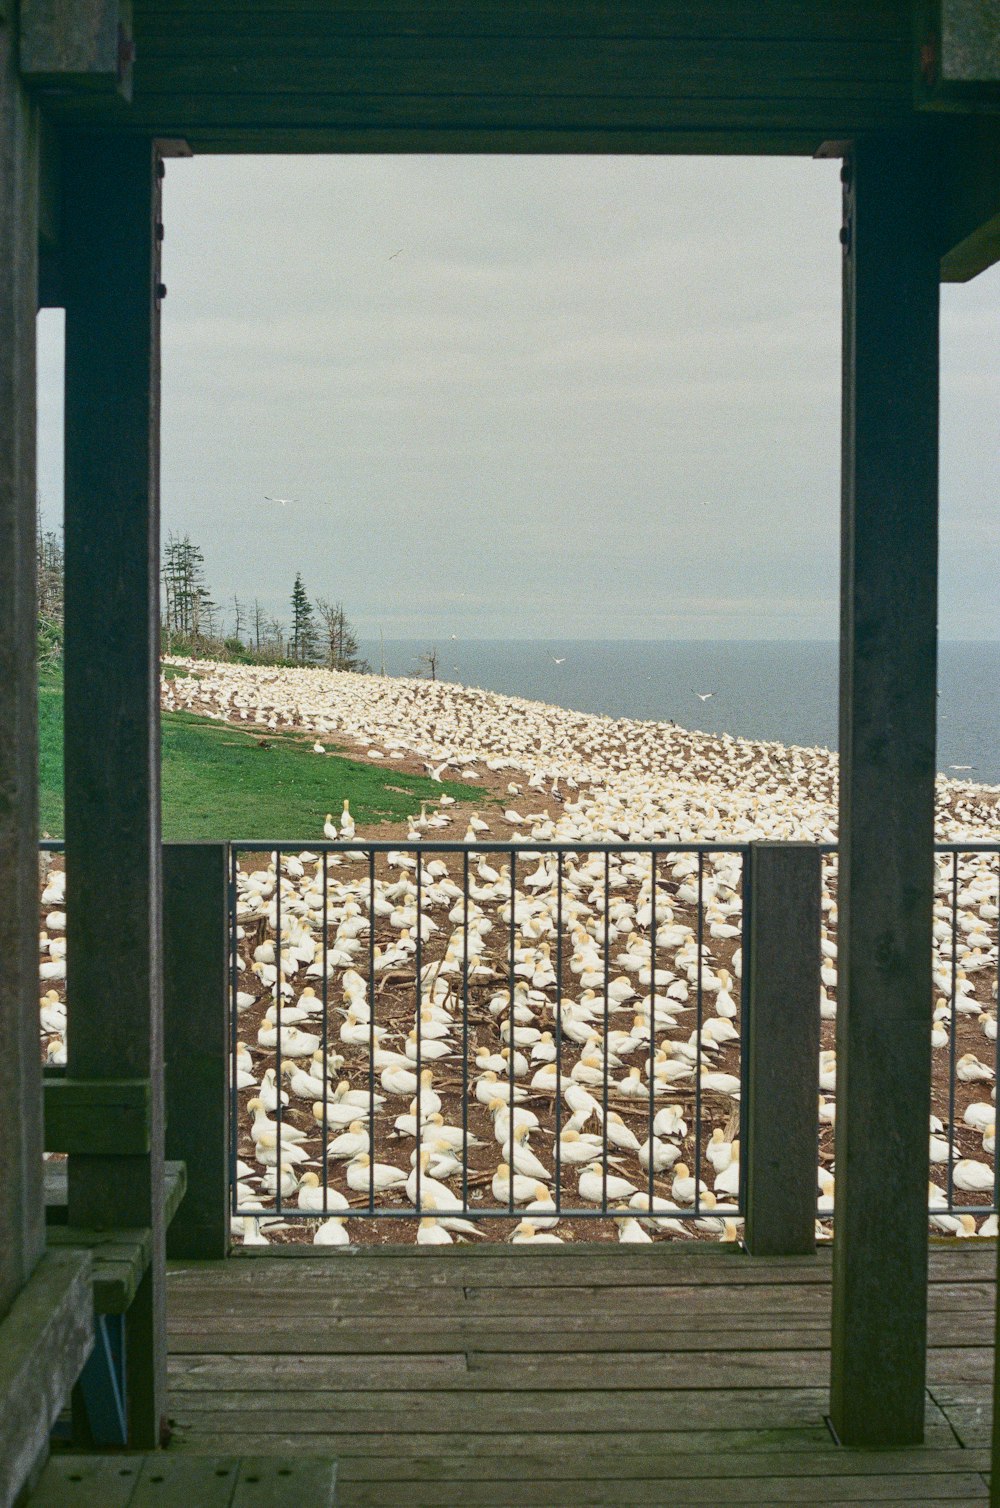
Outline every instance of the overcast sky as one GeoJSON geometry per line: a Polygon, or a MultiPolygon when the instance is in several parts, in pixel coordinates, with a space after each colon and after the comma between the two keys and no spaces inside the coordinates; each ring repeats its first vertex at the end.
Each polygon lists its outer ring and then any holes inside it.
{"type": "MultiPolygon", "coordinates": [[[[163,523],[201,544],[216,596],[258,598],[284,613],[296,569],[311,593],[339,597],[363,635],[395,637],[834,638],[837,626],[840,286],[838,165],[801,159],[358,157],[339,158],[207,158],[167,163],[164,260],[163,523]],[[265,493],[296,499],[283,507],[264,503],[265,493]]],[[[942,292],[942,636],[999,637],[1000,269],[942,292]]],[[[61,485],[58,314],[41,316],[40,483],[46,515],[58,516],[61,485]]]]}

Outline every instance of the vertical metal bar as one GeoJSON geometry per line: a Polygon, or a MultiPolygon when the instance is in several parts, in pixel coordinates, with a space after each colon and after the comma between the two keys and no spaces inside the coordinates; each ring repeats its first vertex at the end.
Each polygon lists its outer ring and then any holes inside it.
{"type": "Polygon", "coordinates": [[[948,1161],[946,1177],[946,1203],[949,1214],[954,1210],[954,1170],[956,1085],[957,974],[958,888],[958,851],[952,854],[951,919],[951,972],[950,995],[949,1069],[948,1128],[948,1161]]]}
{"type": "MultiPolygon", "coordinates": [[[[994,1211],[1000,1213],[1000,1156],[997,1155],[996,1142],[994,1142],[993,1160],[994,1164],[994,1194],[993,1203],[994,1211]]],[[[998,947],[995,986],[996,1013],[995,1020],[1000,1021],[1000,946],[998,947]]],[[[1000,1030],[994,1042],[994,1075],[1000,1074],[1000,1030]]],[[[997,901],[1000,910],[1000,862],[998,862],[997,878],[998,882],[997,901]]],[[[994,924],[999,944],[1000,944],[1000,915],[994,924]]],[[[1000,1481],[998,1481],[998,1495],[1000,1495],[1000,1481]]]]}
{"type": "Polygon", "coordinates": [[[322,855],[322,905],[323,915],[322,938],[322,1067],[321,1072],[322,1094],[322,1137],[323,1141],[322,1162],[322,1213],[325,1218],[328,1214],[329,1141],[327,1081],[329,992],[328,987],[328,851],[324,848],[322,855]]]}
{"type": "Polygon", "coordinates": [[[555,1033],[556,1060],[555,1149],[555,1202],[557,1220],[561,1209],[561,1145],[562,1123],[562,1016],[563,1001],[562,992],[563,968],[563,851],[559,848],[556,853],[557,867],[557,967],[555,1033]]]}
{"type": "Polygon", "coordinates": [[[463,895],[463,956],[462,1001],[463,1022],[462,1037],[462,1133],[463,1149],[462,1172],[462,1198],[463,1210],[468,1210],[468,1166],[469,1102],[469,940],[468,917],[470,901],[469,888],[469,855],[467,847],[462,853],[463,895]]]}
{"type": "Polygon", "coordinates": [[[415,954],[416,970],[415,989],[416,1011],[416,1127],[417,1131],[416,1148],[416,1193],[415,1208],[419,1220],[422,1210],[422,1195],[421,1191],[422,1173],[421,1162],[422,1104],[422,1017],[422,853],[417,847],[416,890],[416,949],[415,954]]]}
{"type": "Polygon", "coordinates": [[[697,918],[697,964],[696,1032],[695,1135],[694,1203],[695,1214],[700,1213],[700,1193],[702,1154],[702,1046],[703,1000],[704,880],[704,852],[700,848],[698,853],[697,918]]]}
{"type": "Polygon", "coordinates": [[[281,934],[281,854],[279,849],[274,851],[276,912],[275,982],[276,1022],[276,1111],[276,1212],[280,1215],[282,1211],[282,1165],[281,1148],[282,1126],[282,1095],[281,1072],[283,981],[281,934]]]}
{"type": "Polygon", "coordinates": [[[237,1173],[239,1126],[239,1109],[237,1056],[239,1035],[238,1028],[238,945],[237,932],[238,898],[238,852],[233,844],[230,848],[229,863],[228,908],[229,912],[227,929],[230,951],[229,963],[230,981],[230,1118],[229,1123],[230,1145],[230,1188],[229,1193],[231,1213],[235,1215],[239,1206],[237,1195],[237,1173]]]}
{"type": "Polygon", "coordinates": [[[375,1031],[375,1014],[376,998],[374,958],[375,938],[375,850],[369,850],[369,944],[368,948],[369,964],[368,997],[369,1019],[369,1051],[368,1074],[369,1104],[368,1136],[369,1142],[369,1213],[374,1214],[375,1113],[374,1064],[376,1042],[375,1031]]]}
{"type": "Polygon", "coordinates": [[[608,1039],[609,1025],[610,947],[610,850],[606,849],[604,869],[604,995],[603,1018],[603,1075],[602,1098],[603,1115],[602,1132],[602,1214],[606,1217],[608,1206],[607,1190],[609,1145],[608,1132],[608,1089],[609,1055],[608,1039]]]}
{"type": "MultiPolygon", "coordinates": [[[[745,845],[741,853],[742,885],[740,1002],[740,1069],[741,1093],[738,1119],[741,1150],[739,1162],[739,1210],[745,1216],[747,1209],[747,1189],[749,1158],[748,1134],[749,1128],[748,1109],[750,1074],[749,1068],[750,994],[748,985],[749,977],[749,943],[753,904],[750,856],[749,848],[745,845]]],[[[822,881],[820,898],[822,901],[822,881]]]]}
{"type": "Polygon", "coordinates": [[[516,850],[512,849],[510,855],[510,933],[509,956],[509,1010],[508,1019],[510,1027],[509,1040],[509,1121],[508,1125],[509,1181],[508,1208],[512,1215],[514,1211],[514,1128],[515,1114],[514,1034],[515,964],[516,859],[516,850]]]}
{"type": "Polygon", "coordinates": [[[655,1039],[657,918],[656,913],[656,850],[650,850],[651,868],[650,992],[649,1029],[649,1056],[648,1145],[648,1161],[647,1176],[649,1207],[653,1209],[654,1187],[654,1133],[655,1109],[655,1039]]]}

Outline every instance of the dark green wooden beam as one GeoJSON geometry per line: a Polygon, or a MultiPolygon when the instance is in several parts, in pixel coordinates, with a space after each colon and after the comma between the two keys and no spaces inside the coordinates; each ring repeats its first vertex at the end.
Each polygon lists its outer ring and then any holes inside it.
{"type": "Polygon", "coordinates": [[[152,1233],[151,1260],[128,1315],[130,1444],[151,1447],[160,1442],[165,1420],[164,1240],[158,624],[159,488],[159,183],[155,151],[150,141],[110,134],[63,140],[65,297],[65,761],[67,904],[67,988],[74,1007],[66,1076],[73,1081],[106,1081],[111,1068],[122,1077],[149,1082],[149,1151],[70,1155],[68,1224],[80,1228],[148,1228],[152,1233]]]}
{"type": "Polygon", "coordinates": [[[747,1012],[746,1125],[741,1155],[746,1171],[746,1246],[753,1256],[800,1255],[815,1251],[820,1029],[820,993],[821,859],[815,845],[788,843],[752,843],[747,862],[745,902],[748,922],[747,973],[747,1012]]]}
{"type": "Polygon", "coordinates": [[[790,0],[755,8],[725,0],[706,8],[675,0],[629,0],[582,5],[572,0],[515,0],[501,7],[478,0],[455,4],[392,0],[370,4],[180,5],[160,0],[136,0],[136,66],[132,108],[78,90],[46,102],[64,120],[188,138],[195,150],[349,150],[352,133],[392,133],[395,151],[434,150],[478,150],[600,151],[603,133],[620,132],[619,150],[720,151],[785,150],[812,153],[823,140],[906,123],[913,113],[911,8],[905,0],[822,6],[790,0]]]}
{"type": "Polygon", "coordinates": [[[1000,118],[976,117],[971,119],[941,122],[949,128],[946,140],[947,161],[945,197],[942,214],[943,254],[941,268],[942,281],[965,282],[1000,260],[1000,118]]]}
{"type": "Polygon", "coordinates": [[[227,845],[207,843],[165,844],[163,856],[164,909],[164,1027],[166,1062],[167,1155],[187,1163],[188,1192],[167,1234],[168,1257],[195,1258],[226,1257],[229,1247],[229,1114],[230,1068],[227,896],[229,879],[227,845]]]}
{"type": "Polygon", "coordinates": [[[938,309],[942,159],[923,136],[870,139],[857,144],[845,161],[839,871],[836,1168],[831,1417],[843,1444],[877,1446],[916,1444],[923,1436],[926,1362],[928,1125],[930,1111],[938,533],[938,309]]]}
{"type": "Polygon", "coordinates": [[[67,1077],[47,1079],[44,1087],[46,1152],[115,1156],[149,1154],[151,1145],[151,1089],[149,1081],[144,1079],[123,1080],[99,1079],[76,1081],[67,1077]]]}
{"type": "Polygon", "coordinates": [[[38,114],[24,93],[17,70],[17,37],[9,19],[0,25],[0,898],[0,1260],[0,1317],[6,1312],[42,1257],[44,1234],[41,1068],[38,1046],[38,857],[35,531],[36,527],[35,311],[37,295],[38,189],[38,114]]]}

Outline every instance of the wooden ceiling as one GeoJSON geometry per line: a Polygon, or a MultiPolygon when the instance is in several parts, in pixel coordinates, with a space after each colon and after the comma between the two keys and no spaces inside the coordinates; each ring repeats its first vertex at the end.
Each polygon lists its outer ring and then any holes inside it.
{"type": "Polygon", "coordinates": [[[185,138],[196,152],[398,151],[814,153],[823,142],[913,121],[913,34],[911,0],[438,0],[134,0],[135,66],[131,105],[111,94],[49,94],[46,107],[57,118],[185,138]]]}

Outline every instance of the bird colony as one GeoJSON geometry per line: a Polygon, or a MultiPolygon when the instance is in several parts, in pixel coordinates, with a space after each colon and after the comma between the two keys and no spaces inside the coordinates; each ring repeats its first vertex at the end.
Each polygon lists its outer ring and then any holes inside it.
{"type": "MultiPolygon", "coordinates": [[[[394,849],[370,857],[331,775],[331,814],[317,814],[317,841],[310,850],[240,853],[234,932],[237,1048],[231,1070],[238,1099],[237,1236],[247,1242],[509,1241],[736,1239],[740,1226],[742,844],[762,838],[834,843],[836,760],[829,752],[688,732],[668,724],[614,720],[437,682],[198,663],[198,676],[163,682],[163,704],[261,728],[299,730],[322,759],[329,744],[451,781],[466,778],[490,793],[471,817],[448,794],[424,805],[394,849]],[[608,853],[587,844],[733,844],[728,852],[608,853]],[[457,839],[468,845],[466,855],[418,847],[457,839]],[[490,850],[495,843],[518,843],[517,855],[490,850]],[[545,845],[580,845],[559,859],[545,845]]],[[[997,1233],[994,1203],[998,854],[939,855],[934,930],[933,1108],[929,1129],[931,1228],[956,1236],[997,1233]]],[[[837,941],[836,857],[824,860],[817,1220],[828,1235],[835,1181],[837,941]]],[[[44,877],[41,1022],[46,1057],[65,1058],[64,877],[56,864],[44,877]]],[[[996,834],[997,791],[942,779],[938,795],[938,837],[951,842],[996,834]]]]}

